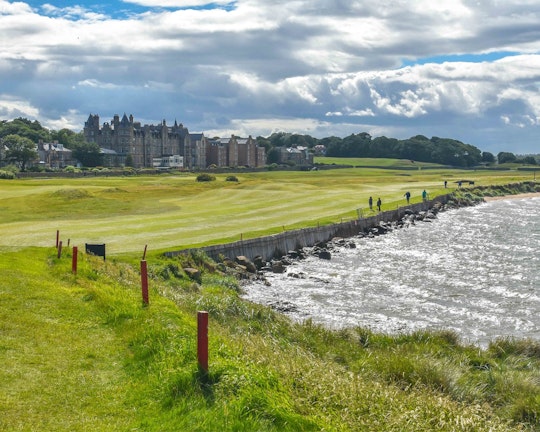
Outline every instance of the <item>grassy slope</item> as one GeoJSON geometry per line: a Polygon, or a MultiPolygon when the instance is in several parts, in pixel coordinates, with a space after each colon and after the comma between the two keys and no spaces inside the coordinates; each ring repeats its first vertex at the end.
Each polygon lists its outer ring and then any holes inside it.
{"type": "Polygon", "coordinates": [[[453,335],[417,333],[393,338],[359,329],[335,333],[309,323],[297,325],[265,308],[240,300],[234,279],[209,271],[204,274],[202,287],[182,276],[175,261],[151,263],[151,306],[142,308],[137,271],[124,264],[82,256],[77,277],[72,274],[69,252],[58,261],[54,249],[1,250],[0,269],[3,276],[0,288],[0,362],[0,430],[53,431],[162,431],[167,430],[200,431],[234,430],[239,431],[361,430],[410,431],[494,431],[529,430],[515,422],[526,420],[539,426],[538,345],[503,343],[488,351],[456,345],[453,335]],[[195,315],[200,308],[210,312],[210,375],[204,376],[197,371],[195,315]],[[180,278],[170,277],[176,271],[180,278]]]}
{"type": "Polygon", "coordinates": [[[377,169],[340,169],[314,172],[269,172],[250,174],[238,173],[239,183],[225,181],[226,175],[218,175],[216,182],[196,183],[194,175],[123,178],[42,179],[0,182],[0,207],[3,216],[0,225],[0,245],[19,246],[49,246],[54,243],[57,229],[61,231],[63,240],[81,245],[86,242],[107,243],[108,253],[130,253],[143,250],[145,244],[152,250],[159,250],[212,244],[274,233],[298,227],[336,222],[356,217],[358,207],[366,209],[369,195],[383,200],[383,210],[405,204],[403,193],[408,190],[412,193],[412,203],[420,200],[422,190],[426,189],[432,196],[446,192],[442,187],[444,178],[452,185],[455,179],[473,179],[479,184],[506,183],[530,178],[531,173],[445,170],[428,170],[408,171],[377,169]]]}

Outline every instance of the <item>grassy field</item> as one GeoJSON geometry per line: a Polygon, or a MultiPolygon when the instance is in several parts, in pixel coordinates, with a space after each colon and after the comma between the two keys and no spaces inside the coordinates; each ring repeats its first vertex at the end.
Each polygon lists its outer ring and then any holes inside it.
{"type": "Polygon", "coordinates": [[[432,163],[415,161],[407,159],[396,159],[374,158],[346,158],[328,157],[318,156],[314,158],[314,162],[318,164],[331,165],[348,165],[356,167],[356,166],[379,167],[402,169],[421,169],[425,167],[435,168],[436,167],[442,168],[441,165],[432,163]]]}
{"type": "MultiPolygon", "coordinates": [[[[404,192],[411,191],[413,203],[421,200],[421,193],[425,188],[431,197],[453,190],[460,179],[472,179],[477,185],[508,183],[532,179],[532,173],[509,171],[414,170],[410,171],[387,169],[353,168],[304,172],[281,172],[237,173],[238,182],[225,181],[227,174],[218,174],[215,182],[198,183],[194,174],[127,177],[98,177],[70,179],[45,179],[5,180],[0,182],[0,208],[3,216],[0,225],[0,246],[50,246],[55,244],[56,231],[60,230],[63,241],[81,245],[85,243],[106,243],[109,254],[140,253],[146,244],[151,251],[158,251],[214,244],[270,234],[300,227],[321,225],[355,218],[359,209],[367,210],[368,197],[382,198],[382,210],[393,208],[405,204],[404,192]],[[443,188],[443,180],[448,180],[449,190],[443,188]]],[[[392,161],[380,160],[388,165],[392,161]]]]}
{"type": "Polygon", "coordinates": [[[196,183],[194,174],[149,177],[12,180],[0,182],[0,363],[0,431],[482,431],[531,431],[540,429],[540,343],[533,341],[494,341],[487,350],[462,345],[451,332],[384,335],[357,328],[334,332],[308,322],[294,323],[270,309],[241,300],[238,281],[201,255],[166,259],[156,253],[149,258],[150,306],[142,306],[138,265],[131,264],[146,244],[153,250],[207,244],[236,238],[241,234],[258,235],[284,229],[354,217],[357,207],[366,207],[369,194],[383,199],[383,208],[404,204],[403,192],[410,190],[416,201],[425,187],[432,195],[443,193],[442,180],[472,179],[478,184],[504,184],[531,179],[528,173],[510,172],[431,170],[409,172],[387,169],[342,169],[329,171],[238,173],[239,183],[225,182],[226,175],[219,175],[214,183],[196,183]],[[71,273],[72,249],[66,247],[60,259],[54,246],[57,228],[72,245],[88,242],[106,242],[113,257],[107,261],[80,253],[77,275],[71,273]],[[196,311],[207,310],[210,316],[210,373],[198,371],[196,355],[196,311]],[[189,266],[202,269],[202,281],[191,280],[182,269],[189,266]]]}

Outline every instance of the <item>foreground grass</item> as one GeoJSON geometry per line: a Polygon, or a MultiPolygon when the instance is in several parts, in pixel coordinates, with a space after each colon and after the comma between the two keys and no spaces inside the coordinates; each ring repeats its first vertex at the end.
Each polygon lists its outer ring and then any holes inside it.
{"type": "Polygon", "coordinates": [[[0,224],[0,245],[13,246],[36,246],[47,247],[55,244],[56,231],[60,230],[64,243],[70,240],[71,244],[106,243],[108,254],[141,253],[146,244],[153,251],[202,246],[267,235],[296,228],[329,224],[355,218],[359,209],[366,212],[369,196],[382,197],[382,211],[405,205],[404,192],[411,191],[413,203],[418,202],[425,188],[432,197],[454,190],[457,181],[464,179],[474,180],[477,185],[512,183],[531,179],[533,173],[510,171],[471,171],[440,169],[405,171],[398,169],[353,168],[303,172],[285,172],[235,173],[240,182],[224,181],[229,174],[218,174],[215,182],[197,183],[195,174],[188,174],[130,177],[98,177],[71,179],[33,179],[0,181],[0,206],[2,213],[0,224]],[[443,180],[448,180],[449,188],[443,189],[443,180]]]}
{"type": "Polygon", "coordinates": [[[106,261],[82,255],[77,276],[71,274],[70,250],[58,260],[55,249],[44,248],[0,249],[0,332],[0,430],[13,431],[173,431],[311,431],[490,431],[537,430],[540,426],[540,344],[530,341],[498,341],[485,350],[459,344],[453,333],[416,333],[398,336],[374,334],[362,328],[333,332],[311,323],[296,324],[268,309],[242,300],[236,280],[219,271],[203,255],[173,260],[152,260],[149,264],[151,279],[150,307],[141,307],[138,270],[115,259],[106,261]],[[204,375],[196,369],[196,310],[210,311],[210,374],[204,375]],[[202,284],[188,279],[181,268],[192,265],[203,269],[202,284]]]}

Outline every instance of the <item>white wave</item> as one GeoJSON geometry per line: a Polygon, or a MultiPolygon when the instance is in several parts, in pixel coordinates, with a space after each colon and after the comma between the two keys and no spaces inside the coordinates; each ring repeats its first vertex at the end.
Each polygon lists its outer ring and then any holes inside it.
{"type": "Polygon", "coordinates": [[[414,226],[371,239],[365,238],[354,239],[358,247],[334,252],[331,261],[310,257],[289,267],[288,272],[307,275],[303,278],[294,278],[287,275],[267,275],[271,285],[254,284],[245,288],[247,299],[265,304],[281,301],[295,306],[290,315],[297,320],[309,318],[333,328],[357,325],[384,332],[405,332],[421,329],[450,329],[455,331],[466,341],[483,344],[497,337],[540,337],[540,198],[526,200],[494,201],[478,206],[443,213],[432,223],[418,223],[414,226]]]}

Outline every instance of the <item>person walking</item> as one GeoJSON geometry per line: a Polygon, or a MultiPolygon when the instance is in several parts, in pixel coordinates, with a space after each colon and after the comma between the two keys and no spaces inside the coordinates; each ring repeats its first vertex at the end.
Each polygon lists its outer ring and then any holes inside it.
{"type": "Polygon", "coordinates": [[[411,193],[408,191],[403,195],[405,195],[407,203],[408,205],[410,201],[410,199],[411,193]]]}
{"type": "Polygon", "coordinates": [[[427,190],[423,190],[422,194],[422,198],[424,202],[427,201],[428,195],[426,191],[427,190]]]}
{"type": "Polygon", "coordinates": [[[370,196],[368,201],[370,210],[373,210],[373,200],[372,196],[370,196]]]}
{"type": "Polygon", "coordinates": [[[380,212],[381,210],[382,201],[381,201],[380,197],[379,197],[376,204],[377,204],[378,211],[380,212]]]}

